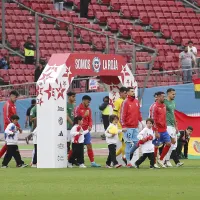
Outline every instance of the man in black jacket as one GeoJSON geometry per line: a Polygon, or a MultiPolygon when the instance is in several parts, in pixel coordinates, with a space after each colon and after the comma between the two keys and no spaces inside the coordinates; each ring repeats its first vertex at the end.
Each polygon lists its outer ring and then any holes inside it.
{"type": "MultiPolygon", "coordinates": [[[[106,95],[103,99],[103,105],[102,103],[99,107],[99,111],[100,109],[102,113],[102,118],[105,131],[108,127],[109,126],[109,122],[110,111],[109,102],[109,97],[107,96],[106,95]]],[[[100,136],[103,138],[101,139],[105,139],[105,134],[104,134],[100,136]]]]}
{"type": "Polygon", "coordinates": [[[184,158],[187,159],[188,157],[188,146],[190,138],[190,134],[191,135],[193,131],[193,127],[189,126],[187,126],[189,127],[185,130],[180,131],[180,136],[178,140],[177,153],[178,156],[181,157],[182,147],[184,147],[184,158]]]}
{"type": "Polygon", "coordinates": [[[41,65],[42,66],[38,66],[35,71],[34,76],[34,82],[37,82],[44,69],[45,68],[41,65]]]}
{"type": "Polygon", "coordinates": [[[28,36],[27,40],[24,45],[24,52],[25,60],[25,64],[34,64],[34,58],[35,50],[36,50],[35,46],[32,42],[32,40],[31,36],[28,36]]]}

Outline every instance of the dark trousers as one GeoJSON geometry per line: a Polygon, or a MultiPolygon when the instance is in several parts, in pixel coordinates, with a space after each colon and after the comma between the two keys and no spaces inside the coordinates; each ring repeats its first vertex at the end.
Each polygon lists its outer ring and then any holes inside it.
{"type": "Polygon", "coordinates": [[[183,145],[184,147],[184,157],[187,158],[188,156],[188,143],[184,143],[180,141],[178,141],[177,151],[176,149],[178,157],[182,156],[181,155],[183,145]]]}
{"type": "Polygon", "coordinates": [[[104,130],[106,130],[108,128],[109,124],[109,115],[102,115],[103,124],[104,126],[104,130]]]}
{"type": "Polygon", "coordinates": [[[113,165],[117,165],[118,163],[116,159],[116,145],[114,144],[110,144],[109,146],[108,144],[109,153],[106,163],[109,167],[111,164],[112,161],[113,163],[113,165]]]}
{"type": "Polygon", "coordinates": [[[138,166],[145,161],[147,157],[148,157],[148,158],[150,161],[150,167],[153,167],[154,165],[154,160],[155,160],[154,156],[154,152],[150,153],[145,153],[135,162],[136,166],[138,166]]]}
{"type": "Polygon", "coordinates": [[[7,151],[5,155],[4,159],[2,163],[3,166],[7,166],[10,161],[12,158],[13,156],[17,164],[17,166],[24,164],[25,163],[21,160],[21,156],[19,152],[18,145],[7,145],[7,151]]]}
{"type": "Polygon", "coordinates": [[[69,163],[74,163],[75,159],[77,159],[77,163],[82,164],[84,164],[84,144],[82,143],[77,144],[73,143],[72,144],[72,155],[69,160],[69,163]]]}
{"type": "Polygon", "coordinates": [[[37,144],[34,144],[34,150],[33,163],[35,166],[37,163],[37,144]]]}
{"type": "Polygon", "coordinates": [[[71,142],[67,142],[67,153],[69,153],[70,149],[71,142]]]}
{"type": "Polygon", "coordinates": [[[32,132],[31,134],[30,134],[27,136],[28,140],[31,140],[33,136],[32,132]]]}
{"type": "Polygon", "coordinates": [[[180,162],[177,154],[176,150],[173,150],[171,154],[171,157],[176,165],[177,164],[180,162]]]}
{"type": "Polygon", "coordinates": [[[25,56],[25,64],[34,64],[34,56],[25,56]]]}
{"type": "Polygon", "coordinates": [[[80,0],[80,17],[85,18],[87,18],[88,14],[88,8],[90,0],[80,0]]]}

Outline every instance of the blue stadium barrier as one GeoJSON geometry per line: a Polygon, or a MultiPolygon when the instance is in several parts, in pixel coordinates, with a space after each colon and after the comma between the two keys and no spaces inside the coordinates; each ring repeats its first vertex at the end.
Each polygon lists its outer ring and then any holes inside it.
{"type": "MultiPolygon", "coordinates": [[[[159,91],[163,91],[166,92],[166,90],[170,87],[174,88],[175,89],[177,93],[176,98],[176,104],[177,110],[178,110],[187,114],[196,113],[200,113],[200,100],[194,98],[194,85],[192,84],[184,84],[186,85],[166,86],[159,87],[153,88],[149,88],[145,89],[145,91],[142,102],[142,106],[141,110],[143,118],[144,119],[148,117],[149,108],[151,104],[152,104],[154,100],[153,96],[155,92],[159,91]]],[[[99,106],[103,101],[103,97],[107,96],[109,92],[101,92],[99,93],[95,92],[93,93],[85,93],[77,94],[76,103],[78,105],[80,104],[84,95],[88,95],[91,96],[92,100],[90,106],[92,110],[93,119],[93,123],[97,124],[101,123],[101,113],[99,110],[99,106]]],[[[17,111],[20,118],[19,122],[22,128],[24,128],[25,123],[26,111],[30,105],[31,103],[31,97],[30,99],[18,100],[16,104],[17,108],[17,111]]],[[[0,132],[3,132],[3,117],[2,112],[3,106],[5,102],[0,102],[0,132]]]]}

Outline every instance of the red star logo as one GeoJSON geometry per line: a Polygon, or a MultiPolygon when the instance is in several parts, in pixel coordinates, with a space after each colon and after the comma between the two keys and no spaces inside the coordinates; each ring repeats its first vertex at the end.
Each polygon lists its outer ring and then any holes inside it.
{"type": "Polygon", "coordinates": [[[52,71],[57,72],[57,66],[52,66],[48,68],[45,72],[51,71],[52,73],[52,71]]]}
{"type": "Polygon", "coordinates": [[[43,89],[44,88],[40,88],[38,85],[36,88],[36,95],[38,96],[39,95],[43,95],[42,91],[43,89]]]}
{"type": "Polygon", "coordinates": [[[114,90],[113,92],[113,96],[116,96],[116,92],[114,90]]]}
{"type": "Polygon", "coordinates": [[[60,88],[56,89],[58,93],[57,99],[59,99],[61,96],[63,100],[64,98],[63,94],[66,89],[67,88],[62,88],[61,82],[60,84],[60,88]]]}
{"type": "Polygon", "coordinates": [[[38,105],[39,103],[40,107],[43,102],[42,98],[38,99],[37,98],[37,103],[38,105]]]}
{"type": "Polygon", "coordinates": [[[50,84],[49,83],[49,87],[48,90],[43,91],[48,94],[48,101],[51,97],[52,96],[53,96],[52,88],[50,84]]]}
{"type": "Polygon", "coordinates": [[[115,102],[111,99],[109,99],[109,103],[114,109],[114,105],[113,102],[115,102]]]}
{"type": "Polygon", "coordinates": [[[58,79],[55,80],[58,85],[58,79]]]}
{"type": "Polygon", "coordinates": [[[124,83],[124,78],[127,76],[129,76],[129,73],[126,69],[126,65],[124,66],[122,66],[122,71],[120,72],[124,75],[121,75],[122,83],[124,83]]]}
{"type": "Polygon", "coordinates": [[[47,73],[49,74],[42,73],[42,78],[41,76],[39,80],[44,80],[44,82],[48,79],[53,77],[50,76],[52,72],[47,73]]]}
{"type": "Polygon", "coordinates": [[[67,67],[66,65],[66,71],[63,75],[62,77],[68,77],[69,85],[71,83],[72,75],[71,71],[70,70],[71,67],[67,67]]]}

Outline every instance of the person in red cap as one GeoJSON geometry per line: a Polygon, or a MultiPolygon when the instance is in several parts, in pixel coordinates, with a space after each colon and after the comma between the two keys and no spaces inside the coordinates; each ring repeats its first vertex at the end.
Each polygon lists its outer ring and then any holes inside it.
{"type": "MultiPolygon", "coordinates": [[[[11,91],[10,94],[10,99],[4,104],[3,109],[4,128],[4,131],[8,125],[9,124],[11,123],[11,116],[15,115],[17,114],[16,109],[16,108],[15,104],[17,99],[19,95],[20,94],[16,91],[11,91]]],[[[0,151],[0,158],[4,155],[7,150],[7,145],[5,144],[0,151]]],[[[20,132],[21,133],[22,131],[19,124],[17,123],[16,125],[18,129],[20,132]]]]}

